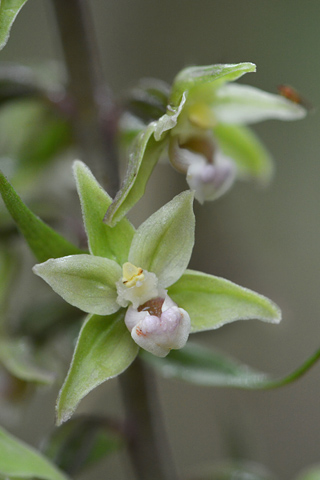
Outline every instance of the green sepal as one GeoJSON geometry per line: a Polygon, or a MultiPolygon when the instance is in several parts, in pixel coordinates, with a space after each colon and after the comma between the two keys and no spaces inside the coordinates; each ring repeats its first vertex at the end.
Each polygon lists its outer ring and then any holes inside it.
{"type": "Polygon", "coordinates": [[[195,66],[186,68],[179,72],[174,80],[169,103],[173,106],[178,105],[180,102],[184,92],[188,92],[192,89],[205,84],[209,84],[216,88],[226,82],[230,82],[236,80],[246,73],[256,71],[256,67],[253,63],[245,62],[246,63],[232,64],[220,64],[205,66],[195,66]]]}
{"type": "Polygon", "coordinates": [[[177,282],[169,288],[168,293],[171,298],[182,308],[186,310],[190,316],[192,328],[192,332],[196,332],[218,328],[225,324],[238,320],[256,319],[272,323],[278,323],[281,319],[281,311],[274,303],[265,297],[246,288],[237,285],[225,279],[191,270],[187,270],[177,282]]]}
{"type": "Polygon", "coordinates": [[[121,277],[122,271],[120,266],[112,260],[102,257],[84,254],[82,255],[72,255],[55,259],[50,259],[43,263],[35,265],[33,268],[34,273],[44,279],[51,287],[56,292],[66,301],[72,305],[88,313],[92,313],[100,315],[108,315],[114,313],[120,308],[117,302],[117,296],[116,283],[121,277]]]}
{"type": "Polygon", "coordinates": [[[137,230],[133,238],[128,259],[133,264],[156,274],[160,284],[165,288],[177,281],[186,269],[190,259],[194,243],[194,239],[195,219],[193,211],[193,193],[190,191],[185,191],[177,196],[148,218],[137,230]]]}
{"type": "Polygon", "coordinates": [[[131,223],[124,217],[116,226],[112,228],[104,223],[103,220],[105,214],[112,201],[111,197],[103,190],[87,166],[80,161],[76,161],[73,168],[82,209],[84,225],[87,233],[89,248],[90,252],[94,255],[105,257],[117,261],[121,266],[127,259],[131,243],[135,230],[131,223]]]}
{"type": "Polygon", "coordinates": [[[50,384],[54,381],[55,375],[46,371],[35,363],[35,361],[32,357],[31,348],[24,339],[18,339],[1,338],[0,343],[0,361],[9,372],[11,375],[24,381],[42,384],[50,384]]]}
{"type": "Polygon", "coordinates": [[[281,378],[275,378],[266,373],[258,371],[229,357],[223,353],[188,342],[186,346],[180,350],[172,350],[168,356],[164,358],[159,358],[141,349],[140,354],[142,358],[158,370],[160,374],[167,378],[174,378],[189,382],[197,385],[213,387],[232,387],[244,389],[274,389],[291,383],[295,381],[307,372],[320,359],[320,349],[311,356],[299,367],[291,373],[281,378]]]}
{"type": "Polygon", "coordinates": [[[27,0],[1,0],[0,7],[0,50],[5,46],[8,40],[11,28],[14,21],[19,12],[27,0]]]}
{"type": "Polygon", "coordinates": [[[125,215],[138,201],[144,194],[148,180],[166,144],[165,141],[157,142],[154,137],[154,131],[158,122],[151,122],[146,129],[139,134],[134,143],[131,151],[129,155],[129,163],[125,177],[121,187],[110,207],[109,207],[105,216],[105,221],[108,225],[113,226],[122,219],[125,215]]]}
{"type": "Polygon", "coordinates": [[[4,202],[9,212],[28,244],[38,261],[43,262],[50,258],[56,258],[68,255],[82,253],[82,251],[65,239],[35,215],[31,211],[24,203],[7,180],[0,170],[0,192],[4,202]]]}
{"type": "Polygon", "coordinates": [[[216,138],[219,146],[224,154],[230,157],[234,162],[237,168],[237,175],[241,178],[255,178],[264,182],[268,182],[271,178],[273,173],[274,167],[272,159],[269,153],[252,130],[242,126],[219,124],[214,130],[214,135],[216,138]]]}
{"type": "Polygon", "coordinates": [[[163,139],[165,132],[172,129],[176,126],[179,116],[181,113],[186,102],[187,97],[185,93],[183,93],[180,103],[177,107],[173,107],[165,114],[156,122],[156,126],[154,132],[154,136],[157,141],[163,139]]]}
{"type": "Polygon", "coordinates": [[[50,480],[67,480],[69,477],[62,472],[40,453],[30,446],[23,442],[17,439],[0,427],[0,476],[7,478],[37,479],[50,480]]]}
{"type": "Polygon", "coordinates": [[[74,476],[85,469],[92,466],[101,459],[121,449],[124,445],[125,440],[122,425],[118,425],[114,419],[110,420],[104,417],[89,415],[87,416],[77,416],[53,431],[46,441],[43,450],[44,454],[54,462],[57,466],[70,475],[74,476]]]}
{"type": "Polygon", "coordinates": [[[125,309],[123,309],[110,316],[98,316],[96,315],[88,316],[80,332],[70,368],[63,386],[60,392],[56,407],[57,419],[57,424],[60,425],[71,417],[81,399],[86,396],[89,392],[105,381],[114,377],[122,373],[133,361],[137,355],[139,347],[132,339],[129,331],[124,322],[125,309]]]}

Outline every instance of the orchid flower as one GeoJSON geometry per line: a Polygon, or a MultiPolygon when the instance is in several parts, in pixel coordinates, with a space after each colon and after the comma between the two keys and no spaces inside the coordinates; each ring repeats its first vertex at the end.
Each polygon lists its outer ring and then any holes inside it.
{"type": "Polygon", "coordinates": [[[69,373],[60,394],[58,405],[58,418],[61,423],[69,417],[82,397],[101,382],[119,374],[129,366],[136,356],[140,347],[157,356],[164,357],[173,349],[180,349],[186,344],[189,334],[219,327],[234,320],[254,318],[275,323],[280,322],[280,312],[277,306],[265,297],[220,278],[187,269],[193,248],[195,221],[193,210],[193,192],[187,191],[183,192],[152,215],[136,230],[125,217],[113,228],[103,223],[104,212],[113,201],[99,185],[88,168],[81,161],[75,161],[74,170],[89,247],[89,254],[77,254],[48,260],[35,266],[33,271],[45,280],[66,301],[89,314],[80,332],[69,373]]]}
{"type": "MultiPolygon", "coordinates": [[[[110,226],[118,222],[143,195],[148,179],[160,157],[167,155],[173,167],[186,176],[187,183],[200,203],[218,198],[230,188],[236,178],[253,178],[265,182],[270,179],[274,165],[269,154],[252,131],[248,129],[245,125],[269,119],[292,120],[303,118],[307,112],[304,107],[280,95],[268,93],[251,86],[232,83],[246,73],[255,71],[256,67],[251,63],[240,63],[186,68],[177,75],[169,92],[166,112],[159,118],[146,125],[134,116],[125,113],[121,126],[128,138],[135,138],[128,152],[129,164],[122,186],[108,210],[105,220],[110,226]]],[[[148,93],[145,102],[153,103],[155,97],[148,93]]],[[[165,99],[166,89],[162,86],[161,99],[165,99]]],[[[152,92],[157,90],[152,86],[152,92]]]]}

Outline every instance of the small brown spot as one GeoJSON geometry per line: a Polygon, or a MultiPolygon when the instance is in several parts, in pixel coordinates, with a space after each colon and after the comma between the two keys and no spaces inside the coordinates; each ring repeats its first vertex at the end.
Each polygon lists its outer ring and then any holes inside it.
{"type": "Polygon", "coordinates": [[[138,307],[138,311],[147,311],[150,315],[154,315],[160,318],[161,316],[162,310],[162,306],[164,302],[164,298],[158,297],[156,297],[146,302],[142,305],[138,307]]]}

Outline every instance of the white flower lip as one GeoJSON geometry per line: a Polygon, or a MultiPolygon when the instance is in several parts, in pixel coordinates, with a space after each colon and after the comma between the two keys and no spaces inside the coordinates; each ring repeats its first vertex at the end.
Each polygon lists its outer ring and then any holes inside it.
{"type": "Polygon", "coordinates": [[[158,297],[146,303],[142,310],[130,306],[127,311],[125,321],[133,339],[140,347],[157,356],[162,357],[166,356],[172,349],[178,349],[183,348],[188,339],[191,328],[191,323],[190,318],[187,312],[176,305],[168,295],[164,298],[158,297]]]}

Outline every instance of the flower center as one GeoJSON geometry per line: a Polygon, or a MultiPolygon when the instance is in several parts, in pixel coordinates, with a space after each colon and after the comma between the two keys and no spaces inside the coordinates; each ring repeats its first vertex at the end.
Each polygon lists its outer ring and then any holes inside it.
{"type": "Polygon", "coordinates": [[[190,123],[197,127],[203,129],[207,129],[212,128],[216,126],[217,122],[213,113],[210,107],[204,103],[198,102],[193,104],[189,107],[188,116],[190,123]]]}
{"type": "Polygon", "coordinates": [[[143,282],[145,276],[143,272],[143,268],[137,267],[129,262],[126,262],[123,266],[123,274],[122,281],[124,285],[128,288],[130,288],[137,285],[137,282],[143,282]]]}
{"type": "Polygon", "coordinates": [[[162,307],[165,300],[165,298],[158,297],[150,300],[146,302],[142,305],[138,307],[138,312],[145,311],[146,311],[151,315],[152,315],[156,316],[160,318],[162,313],[162,307]]]}

